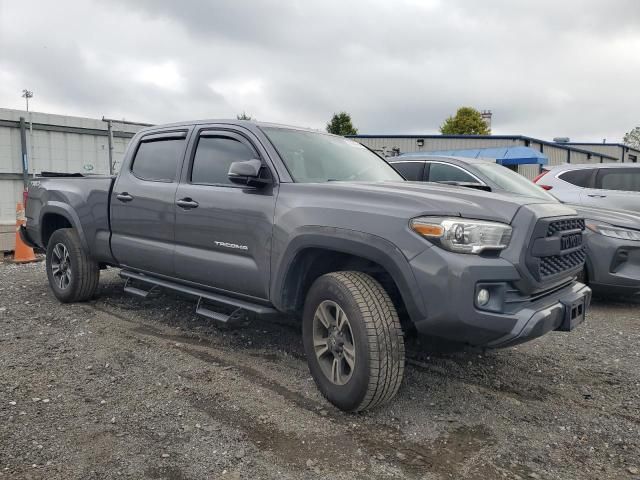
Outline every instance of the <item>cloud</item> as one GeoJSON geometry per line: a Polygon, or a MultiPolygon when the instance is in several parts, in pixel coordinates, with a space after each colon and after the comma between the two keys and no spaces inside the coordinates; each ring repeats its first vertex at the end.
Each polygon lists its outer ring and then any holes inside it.
{"type": "Polygon", "coordinates": [[[459,0],[337,1],[268,0],[255,2],[150,0],[105,2],[64,0],[56,2],[34,1],[27,16],[16,2],[3,2],[0,11],[0,106],[21,108],[20,89],[29,88],[36,92],[32,104],[37,110],[99,117],[105,115],[151,122],[163,122],[199,118],[230,118],[243,111],[261,120],[323,128],[334,111],[349,110],[361,133],[435,133],[442,120],[464,104],[494,111],[494,133],[531,135],[546,138],[561,135],[575,139],[619,141],[624,133],[638,124],[640,63],[636,59],[640,44],[640,2],[629,0],[611,2],[568,0],[561,2],[546,0],[516,2],[459,0]]]}

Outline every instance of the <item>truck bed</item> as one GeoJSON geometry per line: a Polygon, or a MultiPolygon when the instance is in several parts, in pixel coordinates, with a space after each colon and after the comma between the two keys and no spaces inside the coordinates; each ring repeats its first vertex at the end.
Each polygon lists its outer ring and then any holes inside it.
{"type": "Polygon", "coordinates": [[[33,179],[29,185],[29,195],[26,207],[27,229],[30,238],[41,248],[45,248],[50,232],[45,228],[41,228],[44,218],[50,215],[66,219],[82,230],[79,234],[90,254],[99,261],[109,263],[113,261],[109,245],[110,234],[109,221],[109,198],[116,177],[105,175],[91,175],[83,176],[76,174],[58,174],[52,175],[45,173],[46,176],[40,176],[33,179]]]}

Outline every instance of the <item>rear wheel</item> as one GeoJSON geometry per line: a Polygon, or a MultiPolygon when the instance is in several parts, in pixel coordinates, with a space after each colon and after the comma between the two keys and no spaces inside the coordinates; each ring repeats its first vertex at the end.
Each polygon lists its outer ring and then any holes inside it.
{"type": "Polygon", "coordinates": [[[74,228],[58,229],[53,233],[47,245],[46,266],[47,274],[50,286],[57,299],[64,303],[83,301],[90,299],[97,289],[100,269],[98,263],[92,260],[83,248],[78,235],[74,228]]]}
{"type": "Polygon", "coordinates": [[[362,273],[345,271],[329,273],[318,278],[308,292],[303,315],[303,342],[310,371],[320,391],[332,404],[345,411],[361,411],[387,402],[395,396],[401,383],[404,370],[404,339],[397,312],[388,294],[378,282],[370,276],[362,273]]]}

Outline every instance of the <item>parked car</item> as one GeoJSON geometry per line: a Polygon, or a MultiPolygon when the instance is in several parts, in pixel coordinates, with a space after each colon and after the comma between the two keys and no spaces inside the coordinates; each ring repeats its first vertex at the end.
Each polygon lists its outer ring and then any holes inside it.
{"type": "MultiPolygon", "coordinates": [[[[587,227],[585,240],[587,255],[585,269],[578,278],[593,288],[603,292],[611,292],[632,294],[640,293],[640,216],[630,211],[621,211],[571,204],[581,217],[585,218],[587,227]]],[[[442,156],[422,156],[409,155],[389,158],[390,163],[409,180],[429,181],[461,185],[495,192],[497,191],[535,197],[552,201],[556,200],[550,193],[555,194],[556,190],[546,191],[522,176],[498,164],[492,159],[482,159],[442,156]]]]}
{"type": "Polygon", "coordinates": [[[640,214],[640,164],[627,163],[619,164],[570,164],[548,167],[543,167],[543,172],[533,181],[545,189],[552,191],[553,195],[560,200],[567,203],[621,210],[629,210],[640,214]]]}
{"type": "Polygon", "coordinates": [[[411,331],[485,347],[505,347],[535,338],[553,330],[570,331],[583,321],[592,291],[574,279],[584,266],[584,222],[573,209],[547,199],[480,192],[455,186],[411,184],[378,156],[354,141],[316,131],[243,121],[205,121],[150,127],[136,134],[129,145],[117,178],[106,176],[37,178],[30,183],[26,208],[27,226],[20,232],[26,242],[47,250],[46,270],[53,293],[62,302],[86,301],[95,293],[101,267],[108,265],[120,268],[127,292],[143,296],[156,286],[191,294],[199,300],[195,311],[219,322],[230,323],[250,312],[266,316],[282,312],[301,317],[302,339],[312,377],[326,399],[346,411],[363,410],[389,401],[398,391],[404,371],[404,332],[411,331]]]}

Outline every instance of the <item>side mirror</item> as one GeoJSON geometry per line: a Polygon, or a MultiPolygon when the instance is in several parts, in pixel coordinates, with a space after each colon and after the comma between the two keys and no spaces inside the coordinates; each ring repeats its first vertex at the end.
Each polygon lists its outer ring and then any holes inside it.
{"type": "Polygon", "coordinates": [[[262,166],[262,161],[253,158],[252,160],[236,162],[231,163],[228,173],[228,177],[231,182],[236,184],[256,187],[260,187],[270,183],[270,180],[265,178],[260,178],[260,173],[262,166]]]}

